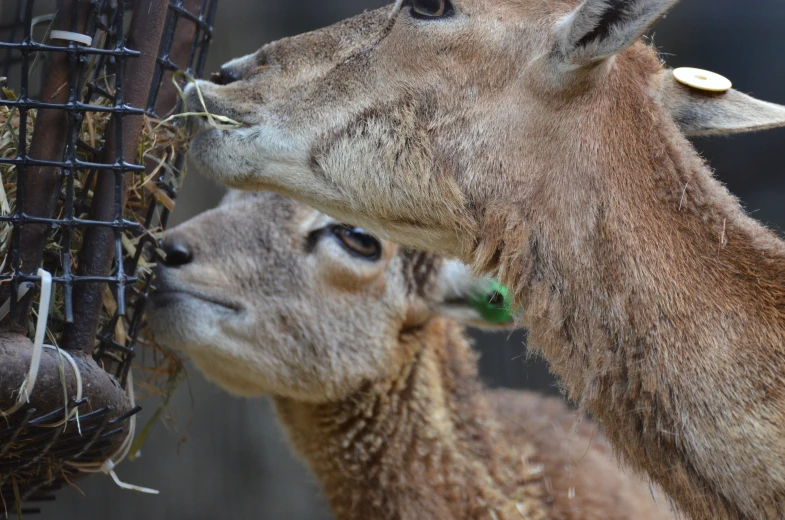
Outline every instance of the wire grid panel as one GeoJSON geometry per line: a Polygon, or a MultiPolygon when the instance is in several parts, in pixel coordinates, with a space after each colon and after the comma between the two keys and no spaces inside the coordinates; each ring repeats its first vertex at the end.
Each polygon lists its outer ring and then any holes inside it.
{"type": "MultiPolygon", "coordinates": [[[[158,121],[182,110],[182,103],[173,84],[175,74],[181,73],[187,78],[202,77],[213,32],[213,25],[219,0],[170,0],[168,13],[145,113],[158,121]]],[[[150,205],[142,223],[142,233],[137,234],[138,242],[135,254],[127,260],[126,272],[135,272],[143,257],[152,258],[157,244],[157,233],[165,229],[179,189],[181,185],[185,162],[185,155],[177,151],[155,178],[157,202],[150,205]]],[[[152,276],[146,276],[132,286],[127,307],[131,309],[130,315],[125,317],[118,304],[118,311],[101,331],[96,355],[101,358],[106,358],[108,353],[132,351],[143,324],[143,317],[152,286],[152,276]],[[117,337],[117,323],[127,322],[125,340],[117,337]]],[[[120,377],[124,380],[126,373],[119,373],[120,377]]]]}
{"type": "MultiPolygon", "coordinates": [[[[19,89],[17,96],[6,90],[0,104],[19,117],[17,153],[15,157],[0,158],[0,165],[12,166],[16,174],[16,203],[13,214],[0,216],[0,222],[13,225],[9,266],[11,271],[0,274],[0,282],[12,282],[14,295],[23,283],[41,281],[33,273],[41,262],[55,271],[54,281],[62,291],[63,312],[61,318],[67,325],[74,325],[80,317],[74,310],[74,290],[81,284],[109,283],[116,295],[119,313],[125,313],[125,288],[136,281],[132,270],[128,275],[122,260],[122,233],[140,228],[140,224],[124,219],[124,174],[144,172],[144,167],[123,156],[122,146],[116,147],[111,158],[82,138],[82,126],[98,114],[110,114],[118,144],[123,141],[123,119],[130,116],[142,116],[143,110],[125,105],[123,76],[126,60],[140,55],[125,46],[124,9],[113,9],[108,1],[87,6],[92,12],[84,13],[85,6],[73,1],[74,12],[70,14],[72,32],[90,35],[101,46],[86,46],[71,40],[64,46],[36,41],[33,32],[35,1],[21,3],[23,26],[19,42],[0,42],[0,47],[18,52],[20,64],[19,89]],[[91,228],[110,228],[115,236],[115,259],[112,273],[80,273],[76,268],[80,260],[76,255],[91,252],[74,248],[74,235],[77,230],[85,236],[91,228]],[[106,221],[92,219],[88,188],[76,192],[77,174],[88,172],[82,187],[91,185],[99,174],[114,176],[114,217],[106,221]],[[53,84],[36,97],[31,88],[31,78],[39,55],[47,52],[52,54],[48,82],[53,84]],[[40,121],[48,115],[59,127],[56,134],[40,121]],[[59,233],[59,250],[47,243],[53,233],[59,233]],[[58,78],[57,63],[64,64],[62,78],[58,78]],[[33,135],[29,136],[29,122],[34,116],[33,135]],[[67,92],[61,103],[59,99],[63,91],[67,92]],[[65,152],[58,158],[60,148],[65,152]],[[55,84],[64,79],[62,86],[55,84]]],[[[11,303],[10,315],[23,326],[27,323],[29,303],[19,302],[9,295],[11,303]]],[[[118,359],[130,359],[131,351],[118,351],[118,359]]]]}
{"type": "MultiPolygon", "coordinates": [[[[127,47],[126,18],[133,1],[88,1],[91,11],[84,26],[78,28],[80,12],[70,16],[74,31],[92,36],[92,45],[43,43],[53,21],[38,14],[37,4],[52,4],[30,0],[17,2],[14,23],[0,28],[0,70],[17,89],[0,92],[0,106],[19,115],[19,150],[15,157],[0,157],[0,167],[14,167],[17,175],[16,205],[13,213],[0,215],[0,226],[12,228],[4,271],[0,275],[0,283],[14,287],[2,296],[11,300],[11,316],[22,329],[30,319],[30,297],[17,301],[9,295],[17,293],[23,284],[38,283],[35,265],[54,266],[54,280],[61,309],[50,320],[63,349],[86,348],[69,340],[68,330],[96,320],[96,316],[85,316],[83,307],[75,309],[75,293],[98,284],[108,284],[115,303],[103,307],[97,342],[87,345],[103,367],[125,384],[150,287],[151,269],[140,270],[140,264],[152,265],[158,234],[165,227],[180,183],[184,160],[182,153],[170,158],[152,182],[157,189],[143,195],[132,217],[127,210],[128,177],[145,175],[145,164],[136,156],[123,156],[122,145],[111,151],[87,139],[88,120],[110,119],[117,143],[123,143],[124,118],[141,116],[144,110],[125,104],[123,72],[127,61],[140,55],[127,47]],[[32,115],[48,111],[62,111],[63,156],[41,158],[30,135],[33,130],[32,115]],[[62,55],[67,61],[67,73],[57,95],[68,94],[59,104],[35,93],[43,54],[62,55]],[[109,273],[90,272],[80,269],[94,252],[80,247],[90,232],[112,232],[113,264],[109,273]],[[94,203],[88,189],[74,189],[95,184],[101,175],[114,177],[112,218],[101,219],[91,218],[94,203]],[[26,192],[29,177],[41,176],[42,172],[56,178],[52,201],[26,192]],[[106,307],[114,307],[113,315],[107,315],[106,307]],[[45,231],[26,233],[31,228],[45,231]],[[34,255],[28,250],[37,245],[34,255]]],[[[171,0],[146,109],[152,118],[161,118],[180,108],[171,85],[172,72],[183,71],[190,76],[199,76],[203,70],[218,0],[171,0]]]]}
{"type": "MultiPolygon", "coordinates": [[[[60,0],[59,5],[72,6],[58,28],[91,37],[91,44],[52,39],[54,1],[22,0],[4,3],[14,11],[11,24],[0,24],[0,111],[5,111],[5,123],[0,123],[0,140],[11,123],[18,129],[13,154],[0,156],[3,194],[0,198],[0,303],[10,302],[9,313],[0,316],[0,331],[26,331],[31,335],[33,289],[41,282],[35,273],[40,264],[54,274],[55,303],[50,314],[48,342],[89,354],[125,387],[150,288],[158,238],[165,227],[180,184],[184,157],[178,149],[157,163],[122,146],[135,137],[124,132],[127,118],[142,118],[145,99],[129,107],[125,71],[141,54],[128,43],[128,24],[136,2],[117,0],[60,0]],[[87,269],[94,257],[105,256],[108,249],[110,264],[104,273],[87,269]],[[92,331],[85,341],[75,341],[73,328],[92,331]],[[98,197],[101,182],[109,185],[109,197],[98,197]],[[108,236],[108,241],[89,241],[91,233],[108,236]],[[109,210],[99,219],[97,205],[109,210]],[[85,289],[94,288],[91,298],[84,299],[85,289]],[[28,294],[16,301],[21,288],[28,294]]],[[[136,407],[120,414],[110,407],[95,409],[85,400],[51,404],[54,409],[24,409],[0,426],[0,494],[5,502],[51,500],[51,494],[75,475],[62,465],[62,460],[99,461],[128,433],[129,418],[140,410],[136,407]],[[76,409],[81,413],[59,428],[43,428],[53,419],[76,409]]],[[[177,70],[194,77],[202,73],[218,0],[171,0],[168,5],[152,79],[143,85],[149,121],[156,121],[180,109],[176,91],[171,80],[177,70]]]]}

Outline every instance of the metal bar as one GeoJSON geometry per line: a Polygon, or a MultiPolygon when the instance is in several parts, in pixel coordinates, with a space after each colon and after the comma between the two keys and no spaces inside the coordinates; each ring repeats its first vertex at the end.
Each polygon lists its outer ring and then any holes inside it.
{"type": "MultiPolygon", "coordinates": [[[[180,70],[188,70],[190,63],[191,50],[199,31],[199,26],[193,21],[189,20],[183,24],[184,18],[176,7],[198,18],[200,14],[203,0],[183,0],[180,6],[170,6],[169,16],[175,19],[170,36],[169,49],[165,49],[159,56],[159,60],[165,60],[172,64],[180,70]]],[[[178,103],[178,93],[172,82],[173,73],[169,71],[164,71],[160,79],[161,83],[154,105],[154,113],[164,117],[174,111],[178,103]]],[[[151,96],[156,92],[151,92],[151,96]]]]}
{"type": "MultiPolygon", "coordinates": [[[[21,44],[6,42],[0,42],[0,49],[12,49],[21,51],[36,52],[50,51],[59,52],[63,52],[63,46],[57,45],[39,43],[31,40],[21,44]]],[[[116,50],[95,48],[81,48],[80,53],[86,55],[100,55],[116,57],[136,57],[140,54],[132,49],[120,49],[116,50]]],[[[76,0],[80,2],[95,4],[88,0],[76,0]]]]}
{"type": "Polygon", "coordinates": [[[60,103],[50,103],[26,99],[17,101],[0,100],[0,106],[5,106],[9,108],[22,108],[55,109],[68,112],[78,112],[82,113],[91,112],[105,112],[138,115],[144,114],[143,110],[130,107],[104,107],[81,103],[77,100],[72,103],[58,104],[60,103]]]}
{"type": "MultiPolygon", "coordinates": [[[[0,164],[11,164],[24,167],[34,166],[56,168],[69,168],[74,167],[77,169],[101,168],[116,171],[127,171],[131,170],[140,171],[144,171],[144,167],[128,163],[122,162],[111,165],[82,161],[75,159],[71,161],[64,162],[39,160],[25,158],[23,159],[0,159],[0,164]]],[[[123,113],[120,115],[144,115],[141,113],[123,113]]]]}
{"type": "MultiPolygon", "coordinates": [[[[30,168],[20,167],[18,190],[18,212],[39,217],[49,217],[54,209],[60,171],[53,166],[34,166],[30,168]]],[[[57,161],[63,158],[69,132],[69,115],[60,110],[50,109],[40,109],[37,114],[29,154],[20,148],[21,159],[31,158],[47,161],[57,161]]],[[[82,68],[78,62],[75,43],[70,42],[67,51],[62,47],[57,47],[59,52],[53,53],[43,86],[42,97],[50,103],[65,104],[70,100],[75,101],[79,95],[79,84],[82,68]]],[[[40,264],[44,244],[49,230],[46,225],[31,224],[18,227],[18,256],[14,260],[14,271],[34,273],[40,264]]],[[[79,32],[86,32],[88,19],[93,7],[89,0],[58,0],[57,28],[79,32]]],[[[6,323],[24,329],[32,298],[32,293],[16,305],[6,323]]],[[[22,87],[22,99],[28,100],[28,67],[23,67],[22,87]]],[[[15,285],[4,291],[2,298],[8,298],[17,290],[15,285]]],[[[30,27],[26,27],[25,41],[30,41],[32,36],[30,27]]],[[[25,126],[21,125],[20,134],[25,126]]]]}
{"type": "MultiPolygon", "coordinates": [[[[130,31],[128,46],[141,52],[140,57],[118,68],[116,105],[143,106],[148,96],[150,83],[154,70],[167,10],[167,3],[154,0],[138,0],[136,5],[130,31]]],[[[91,227],[86,230],[82,248],[77,276],[108,276],[114,260],[118,278],[118,289],[122,289],[126,282],[123,275],[120,239],[121,229],[91,227]]],[[[65,327],[63,343],[65,349],[92,352],[98,325],[105,287],[104,283],[81,284],[74,288],[74,306],[79,312],[74,323],[65,327]]],[[[122,211],[131,174],[111,171],[100,172],[94,191],[94,202],[91,209],[90,220],[122,223],[122,211]]],[[[105,154],[114,154],[114,158],[105,156],[103,162],[123,166],[126,158],[134,157],[141,137],[143,118],[114,114],[109,124],[105,141],[105,154]]],[[[125,303],[122,291],[117,290],[118,306],[125,303]]]]}

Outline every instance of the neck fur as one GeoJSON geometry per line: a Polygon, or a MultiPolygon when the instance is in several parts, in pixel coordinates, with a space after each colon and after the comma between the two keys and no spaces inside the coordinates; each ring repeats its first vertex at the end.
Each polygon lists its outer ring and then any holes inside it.
{"type": "Polygon", "coordinates": [[[463,330],[452,322],[436,320],[422,329],[402,336],[401,342],[421,345],[411,362],[403,367],[395,380],[370,382],[359,392],[340,402],[318,405],[277,398],[276,408],[295,448],[306,461],[319,480],[334,513],[340,520],[377,518],[420,519],[507,518],[513,508],[527,508],[525,488],[518,490],[517,503],[507,498],[519,479],[514,476],[521,453],[504,446],[504,453],[498,453],[494,443],[498,430],[476,379],[476,360],[462,335],[463,330]]]}
{"type": "Polygon", "coordinates": [[[575,172],[570,195],[546,201],[528,201],[525,215],[517,205],[496,208],[484,215],[483,238],[472,259],[481,270],[496,272],[515,292],[524,308],[532,346],[542,350],[571,396],[591,412],[628,461],[654,478],[695,518],[783,517],[785,513],[785,274],[785,244],[771,232],[749,218],[660,109],[652,107],[632,127],[619,129],[629,146],[603,155],[603,144],[592,143],[602,156],[587,165],[563,165],[563,171],[575,172]]]}

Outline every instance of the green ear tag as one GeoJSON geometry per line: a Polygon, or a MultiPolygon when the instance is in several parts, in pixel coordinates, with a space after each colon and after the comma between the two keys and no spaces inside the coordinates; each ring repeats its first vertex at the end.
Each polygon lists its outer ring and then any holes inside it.
{"type": "Polygon", "coordinates": [[[490,288],[490,292],[471,297],[469,301],[470,305],[480,314],[483,319],[490,323],[501,324],[514,322],[516,318],[513,313],[513,304],[508,289],[497,281],[494,281],[490,288]]]}

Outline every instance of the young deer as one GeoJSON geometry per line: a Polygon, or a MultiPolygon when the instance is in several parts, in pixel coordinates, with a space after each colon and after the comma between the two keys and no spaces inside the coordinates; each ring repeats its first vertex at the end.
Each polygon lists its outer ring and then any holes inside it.
{"type": "MultiPolygon", "coordinates": [[[[785,125],[785,109],[732,91],[722,94],[694,91],[676,82],[641,36],[677,0],[408,0],[316,32],[271,43],[252,55],[231,62],[210,82],[198,83],[208,111],[244,122],[244,128],[225,130],[202,124],[191,148],[191,156],[209,176],[237,188],[275,190],[406,246],[457,256],[480,272],[498,275],[523,305],[532,345],[542,350],[571,396],[600,422],[613,445],[635,469],[646,471],[693,518],[785,518],[785,243],[744,213],[739,203],[714,177],[684,135],[728,133],[785,125]]],[[[195,105],[199,96],[193,85],[187,95],[195,105]]]]}
{"type": "Polygon", "coordinates": [[[670,518],[666,499],[658,508],[647,485],[629,475],[623,475],[594,427],[584,424],[570,434],[577,418],[558,401],[523,393],[484,392],[476,377],[476,361],[460,325],[448,316],[479,324],[483,318],[470,307],[467,297],[491,293],[487,280],[473,280],[466,267],[431,254],[413,252],[376,239],[358,229],[347,227],[303,205],[273,194],[232,196],[229,202],[169,232],[165,241],[166,265],[159,270],[158,289],[148,316],[159,340],[188,352],[202,372],[228,391],[245,396],[270,395],[295,448],[316,474],[338,520],[397,519],[401,520],[500,519],[649,520],[670,518]]]}

